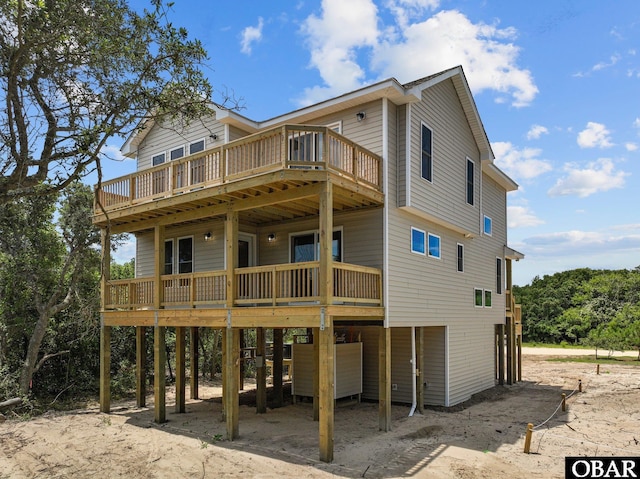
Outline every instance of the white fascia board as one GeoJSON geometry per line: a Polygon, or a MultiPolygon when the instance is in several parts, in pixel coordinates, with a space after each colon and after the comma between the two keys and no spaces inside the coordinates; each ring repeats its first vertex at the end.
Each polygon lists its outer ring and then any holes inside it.
{"type": "Polygon", "coordinates": [[[482,162],[482,172],[494,180],[508,192],[518,190],[518,184],[513,180],[505,173],[497,167],[494,163],[490,162],[482,162]]]}

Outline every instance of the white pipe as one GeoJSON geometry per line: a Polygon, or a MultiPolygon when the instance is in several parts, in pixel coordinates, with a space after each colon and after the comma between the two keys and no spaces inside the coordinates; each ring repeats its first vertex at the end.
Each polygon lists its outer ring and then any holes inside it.
{"type": "Polygon", "coordinates": [[[417,400],[416,377],[416,350],[415,331],[415,327],[411,327],[411,355],[412,375],[411,373],[412,381],[412,406],[409,415],[409,417],[413,416],[417,406],[417,400]]]}

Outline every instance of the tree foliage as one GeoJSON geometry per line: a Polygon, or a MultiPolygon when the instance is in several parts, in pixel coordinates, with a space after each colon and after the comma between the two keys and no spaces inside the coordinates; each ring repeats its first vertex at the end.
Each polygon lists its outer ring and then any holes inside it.
{"type": "Polygon", "coordinates": [[[595,270],[584,268],[559,273],[541,278],[535,277],[531,284],[523,287],[514,286],[514,293],[522,305],[523,317],[523,334],[525,340],[553,343],[569,342],[587,344],[600,349],[640,349],[640,267],[633,270],[595,270]]]}
{"type": "Polygon", "coordinates": [[[124,0],[9,0],[0,3],[0,138],[0,205],[19,197],[60,191],[95,167],[100,171],[100,153],[109,138],[115,135],[126,136],[142,119],[170,117],[193,118],[203,113],[211,96],[211,88],[200,69],[207,55],[199,41],[189,39],[185,29],[174,27],[167,18],[167,10],[172,4],[163,5],[162,0],[152,0],[153,9],[140,14],[129,8],[124,0]]]}

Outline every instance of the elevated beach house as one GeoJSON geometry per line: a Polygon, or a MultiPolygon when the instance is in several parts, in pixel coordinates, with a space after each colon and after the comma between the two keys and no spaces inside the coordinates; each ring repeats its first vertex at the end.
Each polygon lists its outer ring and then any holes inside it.
{"type": "Polygon", "coordinates": [[[265,329],[274,330],[274,388],[282,372],[281,331],[290,328],[307,328],[306,344],[293,345],[293,395],[313,397],[314,415],[318,419],[320,459],[333,460],[335,398],[352,395],[379,402],[379,429],[389,431],[391,402],[406,403],[414,412],[428,405],[453,406],[500,382],[518,381],[519,309],[510,293],[512,262],[523,256],[507,246],[507,194],[518,186],[494,164],[494,156],[461,66],[406,84],[390,79],[262,122],[212,104],[209,118],[186,125],[146,122],[128,138],[121,151],[137,160],[137,172],[101,183],[93,222],[102,229],[104,250],[108,252],[111,234],[129,232],[136,238],[136,279],[112,281],[105,271],[102,287],[101,411],[110,411],[110,335],[112,326],[137,327],[139,405],[144,403],[144,328],[154,328],[155,421],[165,421],[165,328],[176,328],[176,411],[185,411],[185,350],[203,328],[220,328],[223,339],[223,408],[229,440],[239,436],[240,331],[256,328],[257,411],[265,412],[265,329]]]}

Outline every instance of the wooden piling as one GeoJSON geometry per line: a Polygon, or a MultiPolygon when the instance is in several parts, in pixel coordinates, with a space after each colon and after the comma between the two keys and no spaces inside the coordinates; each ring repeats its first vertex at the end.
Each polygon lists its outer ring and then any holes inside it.
{"type": "Polygon", "coordinates": [[[524,453],[529,454],[530,452],[531,441],[532,439],[533,427],[534,427],[532,423],[528,423],[527,428],[525,439],[524,448],[524,453]]]}

